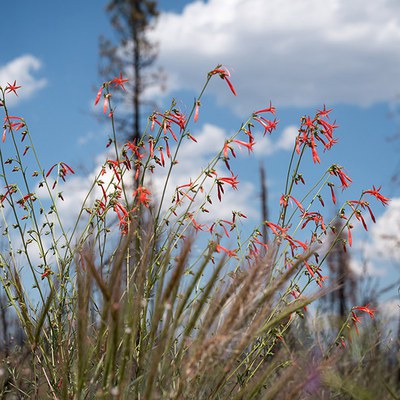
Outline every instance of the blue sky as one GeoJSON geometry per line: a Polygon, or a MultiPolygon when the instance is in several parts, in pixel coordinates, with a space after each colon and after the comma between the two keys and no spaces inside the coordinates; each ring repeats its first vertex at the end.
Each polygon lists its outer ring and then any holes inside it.
{"type": "MultiPolygon", "coordinates": [[[[324,154],[321,170],[334,162],[344,166],[354,183],[341,198],[356,199],[362,189],[383,185],[382,192],[394,198],[389,209],[374,203],[374,209],[380,218],[363,245],[383,252],[392,278],[398,279],[398,260],[388,256],[394,254],[381,238],[382,234],[398,234],[400,225],[399,187],[390,183],[399,162],[400,139],[392,140],[400,128],[389,115],[400,94],[400,3],[389,0],[365,1],[315,0],[282,1],[246,0],[173,1],[163,0],[158,3],[161,15],[151,36],[160,46],[158,63],[166,73],[166,91],[153,90],[149,95],[162,107],[168,106],[170,98],[174,95],[183,111],[188,111],[208,72],[221,62],[229,68],[239,96],[233,97],[222,80],[215,78],[203,103],[196,133],[201,136],[211,132],[217,137],[233,133],[253,110],[267,106],[270,100],[277,108],[279,128],[252,160],[240,157],[236,167],[239,179],[248,193],[235,195],[240,205],[256,216],[258,211],[258,165],[262,162],[267,171],[272,214],[283,190],[283,183],[290,154],[289,147],[281,139],[283,132],[295,132],[301,116],[311,115],[324,104],[333,109],[332,116],[340,127],[336,132],[339,142],[331,152],[324,154]]],[[[107,1],[31,2],[15,0],[2,4],[2,40],[0,56],[0,84],[17,80],[23,87],[9,105],[11,114],[25,116],[44,165],[62,161],[74,166],[81,181],[86,181],[96,163],[96,158],[104,152],[110,126],[98,122],[95,117],[102,110],[92,108],[96,92],[102,81],[98,74],[98,40],[100,35],[113,36],[104,8],[107,1]]],[[[204,152],[200,152],[191,162],[204,160],[215,141],[204,152]]],[[[312,175],[310,162],[303,173],[312,175]]]]}

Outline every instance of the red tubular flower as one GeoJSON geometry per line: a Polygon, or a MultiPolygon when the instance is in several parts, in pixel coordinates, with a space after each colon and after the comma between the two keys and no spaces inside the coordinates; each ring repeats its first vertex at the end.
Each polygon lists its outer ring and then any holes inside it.
{"type": "Polygon", "coordinates": [[[6,138],[7,128],[9,132],[16,131],[17,131],[25,126],[25,122],[24,122],[23,118],[16,116],[7,116],[5,117],[4,118],[4,128],[2,138],[2,142],[5,142],[6,138]]]}
{"type": "Polygon", "coordinates": [[[216,250],[219,254],[222,251],[226,253],[228,257],[231,257],[238,258],[237,253],[237,249],[232,250],[228,250],[228,249],[218,244],[216,247],[216,250]]]}
{"type": "Polygon", "coordinates": [[[194,218],[193,214],[191,213],[189,213],[187,214],[192,223],[195,230],[198,231],[200,230],[203,231],[204,224],[198,224],[194,218]]]}
{"type": "Polygon", "coordinates": [[[146,207],[148,208],[149,206],[150,200],[148,196],[152,195],[151,194],[151,192],[146,188],[142,186],[140,186],[134,191],[133,195],[137,201],[138,203],[142,204],[146,207]]]}
{"type": "Polygon", "coordinates": [[[334,184],[332,183],[328,182],[328,186],[330,187],[331,195],[333,203],[336,204],[336,198],[333,187],[334,187],[334,184]]]}
{"type": "Polygon", "coordinates": [[[46,267],[44,271],[41,275],[41,278],[42,280],[48,276],[52,274],[52,272],[50,268],[46,267]]]}
{"type": "Polygon", "coordinates": [[[102,85],[98,91],[96,96],[94,105],[96,106],[98,103],[102,94],[103,88],[104,90],[104,85],[102,85]]]}
{"type": "Polygon", "coordinates": [[[329,123],[326,121],[322,119],[319,119],[318,122],[324,129],[323,128],[323,133],[326,137],[329,140],[333,140],[333,131],[340,126],[334,124],[336,123],[329,123]]]}
{"type": "Polygon", "coordinates": [[[272,106],[272,102],[270,100],[270,106],[267,108],[261,109],[254,112],[254,114],[266,113],[268,112],[274,114],[272,115],[276,115],[276,108],[272,106]]]}
{"type": "MultiPolygon", "coordinates": [[[[65,181],[65,176],[70,173],[71,174],[75,174],[74,170],[67,164],[63,162],[61,162],[53,165],[48,171],[45,176],[47,178],[55,167],[58,166],[58,177],[61,177],[62,180],[65,181]]],[[[53,185],[53,190],[57,183],[57,180],[56,180],[53,185]]]]}
{"type": "Polygon", "coordinates": [[[129,213],[126,209],[121,203],[117,202],[116,201],[113,208],[115,213],[116,213],[119,220],[119,226],[122,234],[127,234],[130,220],[129,222],[129,213]]]}
{"type": "Polygon", "coordinates": [[[271,135],[272,131],[276,129],[277,125],[279,122],[279,120],[274,119],[274,121],[268,120],[263,117],[254,117],[253,119],[261,124],[264,129],[264,131],[263,136],[264,134],[264,137],[267,132],[271,135]]]}
{"type": "Polygon", "coordinates": [[[317,116],[320,117],[327,117],[325,118],[329,119],[329,115],[328,115],[332,110],[333,109],[326,110],[326,106],[324,103],[323,110],[317,110],[317,116]]]}
{"type": "Polygon", "coordinates": [[[262,242],[256,237],[254,237],[253,240],[255,243],[261,246],[266,250],[268,250],[268,246],[267,244],[262,242]]]}
{"type": "Polygon", "coordinates": [[[238,179],[237,181],[237,176],[234,176],[230,177],[226,177],[218,178],[217,181],[220,182],[226,183],[230,185],[233,189],[237,190],[237,186],[239,183],[238,179]]]}
{"type": "Polygon", "coordinates": [[[165,167],[165,162],[163,150],[161,146],[158,148],[160,153],[161,163],[160,165],[164,167],[165,167]]]}
{"type": "Polygon", "coordinates": [[[15,91],[20,88],[21,88],[21,86],[17,86],[16,84],[16,80],[15,79],[13,84],[7,83],[7,85],[5,89],[7,93],[13,92],[18,96],[17,92],[15,91]]]}
{"type": "Polygon", "coordinates": [[[315,120],[310,120],[312,119],[308,116],[302,119],[302,126],[304,126],[305,127],[307,131],[309,131],[313,132],[316,128],[315,124],[314,126],[315,120]]]}
{"type": "Polygon", "coordinates": [[[343,172],[343,167],[342,167],[335,164],[331,166],[329,170],[330,174],[333,175],[338,176],[340,180],[342,185],[341,186],[342,190],[343,190],[351,185],[349,184],[352,183],[352,179],[347,175],[343,172]]]}
{"type": "Polygon", "coordinates": [[[353,307],[351,311],[352,319],[354,326],[356,330],[357,334],[359,334],[359,330],[357,324],[361,322],[361,320],[357,314],[356,315],[356,310],[364,312],[370,315],[371,319],[375,318],[374,317],[375,310],[369,308],[369,304],[365,305],[367,306],[359,306],[353,307]]]}
{"type": "Polygon", "coordinates": [[[381,186],[378,188],[377,189],[374,185],[372,190],[366,190],[362,193],[367,194],[369,194],[373,196],[378,200],[385,206],[388,205],[389,201],[389,199],[385,197],[380,193],[381,187],[381,186]]]}
{"type": "Polygon", "coordinates": [[[221,226],[224,231],[225,235],[229,238],[230,238],[230,235],[228,230],[225,225],[226,223],[229,227],[230,225],[230,231],[232,231],[233,230],[235,226],[234,223],[231,222],[226,220],[220,220],[218,224],[221,226]]]}
{"type": "Polygon", "coordinates": [[[154,140],[150,139],[152,140],[149,140],[149,150],[150,158],[152,159],[154,156],[154,140]]]}
{"type": "Polygon", "coordinates": [[[36,200],[37,199],[34,193],[29,193],[28,194],[24,196],[20,199],[15,202],[20,205],[22,207],[24,207],[26,202],[30,199],[32,202],[36,200]]]}
{"type": "Polygon", "coordinates": [[[270,228],[273,233],[277,236],[280,236],[287,233],[288,227],[284,228],[283,229],[280,225],[267,221],[266,220],[265,225],[270,228]]]}
{"type": "Polygon", "coordinates": [[[114,77],[111,81],[114,85],[114,87],[121,87],[125,92],[126,90],[123,84],[129,81],[129,79],[123,79],[122,74],[122,72],[120,72],[120,76],[118,77],[114,77]]]}
{"type": "Polygon", "coordinates": [[[368,228],[364,219],[360,210],[355,210],[355,215],[358,220],[361,221],[363,226],[366,231],[368,231],[368,228]]]}
{"type": "MultiPolygon", "coordinates": [[[[376,221],[376,219],[370,207],[368,202],[364,201],[360,201],[353,200],[349,201],[348,202],[348,203],[356,213],[360,210],[356,210],[355,206],[360,206],[363,210],[367,209],[373,222],[375,223],[376,221]]],[[[357,218],[357,215],[356,216],[357,218]]]]}
{"type": "Polygon", "coordinates": [[[304,229],[310,221],[314,221],[316,227],[321,225],[321,229],[325,232],[326,230],[326,226],[324,222],[323,216],[320,213],[316,212],[304,212],[301,218],[305,220],[300,229],[304,229]]]}
{"type": "Polygon", "coordinates": [[[353,227],[353,226],[349,224],[347,228],[348,228],[348,241],[350,248],[352,245],[352,235],[351,230],[353,227]]]}
{"type": "Polygon", "coordinates": [[[223,154],[225,158],[228,158],[229,154],[229,150],[230,152],[231,150],[232,156],[236,158],[236,155],[232,146],[229,145],[230,142],[229,141],[225,141],[223,149],[223,154]]]}
{"type": "Polygon", "coordinates": [[[200,101],[196,101],[195,106],[194,120],[194,122],[197,122],[199,114],[199,110],[201,103],[200,105],[200,101]]]}
{"type": "Polygon", "coordinates": [[[316,146],[313,134],[311,137],[310,144],[310,145],[312,152],[313,163],[314,161],[315,165],[316,163],[320,163],[320,158],[316,150],[316,146]]]}
{"type": "Polygon", "coordinates": [[[253,151],[253,147],[256,143],[255,141],[249,142],[245,142],[240,140],[234,139],[231,141],[241,146],[246,147],[248,149],[249,153],[253,151]]]}
{"type": "Polygon", "coordinates": [[[371,318],[374,318],[375,311],[376,311],[375,309],[371,309],[369,308],[369,304],[365,305],[367,306],[358,306],[352,307],[352,311],[357,310],[364,312],[370,315],[371,318]]]}
{"type": "Polygon", "coordinates": [[[119,167],[119,164],[117,160],[108,160],[105,162],[109,165],[110,169],[113,169],[114,173],[115,176],[118,182],[122,181],[121,180],[120,173],[121,172],[117,170],[121,167],[119,167]]]}
{"type": "Polygon", "coordinates": [[[367,202],[363,202],[366,204],[364,204],[365,206],[368,210],[371,218],[374,223],[376,223],[376,220],[374,215],[368,203],[367,202]]]}
{"type": "Polygon", "coordinates": [[[107,94],[107,96],[106,94],[104,98],[103,109],[103,113],[106,114],[107,112],[107,110],[109,106],[109,99],[111,96],[111,94],[107,94]]]}
{"type": "Polygon", "coordinates": [[[231,82],[226,76],[225,78],[224,78],[232,92],[236,97],[237,95],[236,91],[231,82]]]}
{"type": "Polygon", "coordinates": [[[164,138],[166,146],[166,153],[168,158],[172,158],[171,157],[170,149],[168,141],[168,137],[164,136],[164,138]]]}
{"type": "Polygon", "coordinates": [[[228,69],[224,67],[218,67],[212,71],[210,71],[208,75],[211,76],[217,74],[219,74],[220,78],[225,80],[227,83],[230,89],[235,96],[237,96],[237,95],[236,91],[231,82],[229,79],[230,73],[228,69]]]}

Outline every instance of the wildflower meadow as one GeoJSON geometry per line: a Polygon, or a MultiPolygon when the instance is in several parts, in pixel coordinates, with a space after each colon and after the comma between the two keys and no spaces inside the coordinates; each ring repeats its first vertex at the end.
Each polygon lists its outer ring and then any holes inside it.
{"type": "Polygon", "coordinates": [[[376,303],[355,303],[347,309],[345,318],[320,310],[321,301],[341,285],[331,285],[326,261],[333,251],[349,252],[353,244],[352,229],[375,222],[374,211],[390,202],[377,182],[359,190],[359,197],[339,204],[336,195],[354,183],[342,165],[334,164],[319,173],[319,180],[313,181],[303,174],[303,163],[312,163],[317,171],[326,151],[334,152],[338,125],[333,110],[322,104],[314,115],[301,117],[292,152],[288,159],[286,181],[280,182],[282,195],[278,203],[269,205],[279,217],[250,226],[245,212],[225,209],[224,197],[242,190],[235,160],[239,151],[251,158],[253,150],[266,136],[275,135],[280,116],[272,101],[251,113],[206,165],[198,165],[199,174],[174,187],[173,178],[186,142],[196,143],[196,122],[202,114],[203,94],[215,79],[222,79],[232,96],[236,96],[234,77],[220,64],[209,72],[188,113],[181,111],[174,100],[166,111],[151,113],[139,140],[124,143],[116,130],[117,93],[124,94],[126,80],[122,74],[101,85],[94,100],[96,112],[106,114],[112,135],[105,145],[108,152],[82,204],[75,204],[76,219],[58,212],[65,201],[74,202],[74,193],[63,190],[77,168],[62,161],[52,165],[43,165],[35,149],[35,133],[29,130],[29,122],[8,107],[8,99],[24,90],[16,81],[0,88],[3,131],[0,153],[0,190],[2,246],[0,256],[0,280],[4,296],[0,356],[0,397],[7,399],[319,399],[398,399],[400,372],[395,343],[385,342],[376,303]],[[226,217],[215,217],[215,208],[224,210],[226,217]],[[329,215],[327,204],[334,206],[337,215],[329,215]]]}

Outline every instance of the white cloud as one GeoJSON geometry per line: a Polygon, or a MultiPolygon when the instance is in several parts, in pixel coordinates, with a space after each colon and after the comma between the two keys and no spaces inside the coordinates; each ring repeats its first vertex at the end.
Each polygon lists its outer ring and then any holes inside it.
{"type": "Polygon", "coordinates": [[[294,126],[288,126],[281,132],[283,133],[275,132],[271,137],[266,135],[265,137],[259,139],[254,147],[254,153],[258,156],[266,155],[270,155],[278,151],[289,151],[293,149],[295,143],[295,139],[298,133],[298,128],[294,126]],[[275,138],[274,140],[270,139],[273,137],[275,138]]]}
{"type": "MultiPolygon", "coordinates": [[[[246,0],[211,0],[190,2],[180,14],[170,12],[161,14],[152,36],[160,45],[159,63],[169,75],[168,85],[170,90],[188,88],[199,91],[208,71],[221,62],[232,71],[232,80],[241,100],[229,99],[230,104],[236,100],[236,110],[247,113],[271,100],[278,106],[305,106],[338,103],[365,105],[394,98],[398,93],[397,83],[400,79],[400,18],[400,3],[396,0],[377,0],[373,2],[336,0],[246,0]]],[[[216,94],[220,103],[226,103],[230,92],[223,81],[216,76],[209,90],[216,94]]]]}
{"type": "Polygon", "coordinates": [[[359,260],[358,258],[352,257],[350,260],[350,267],[353,272],[356,276],[363,277],[384,277],[387,273],[387,269],[382,267],[381,265],[377,265],[374,263],[369,262],[365,260],[359,260]]]}
{"type": "Polygon", "coordinates": [[[42,65],[41,61],[37,58],[28,54],[29,55],[24,55],[17,58],[0,67],[0,84],[4,89],[8,83],[12,84],[16,80],[17,85],[22,87],[17,91],[18,95],[17,97],[14,93],[10,93],[7,98],[7,105],[15,105],[18,101],[29,98],[38,90],[46,86],[46,80],[43,78],[36,78],[32,73],[41,69],[42,65]]]}
{"type": "Polygon", "coordinates": [[[400,261],[400,198],[392,198],[384,213],[377,219],[376,224],[372,225],[370,229],[371,236],[370,237],[371,242],[366,248],[367,256],[376,259],[397,261],[400,261]]]}
{"type": "Polygon", "coordinates": [[[392,299],[384,302],[379,305],[379,310],[381,315],[385,317],[386,320],[391,321],[389,320],[396,321],[397,323],[400,310],[400,300],[398,299],[392,299]]]}

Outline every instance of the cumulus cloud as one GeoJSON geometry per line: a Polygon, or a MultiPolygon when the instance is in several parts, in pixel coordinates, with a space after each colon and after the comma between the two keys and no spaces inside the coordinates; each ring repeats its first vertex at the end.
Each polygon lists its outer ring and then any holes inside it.
{"type": "Polygon", "coordinates": [[[254,147],[254,153],[258,156],[266,155],[270,155],[278,151],[289,151],[293,149],[296,137],[298,133],[298,128],[295,126],[288,126],[280,133],[274,134],[275,140],[272,140],[271,137],[267,136],[258,141],[254,147]]]}
{"type": "MultiPolygon", "coordinates": [[[[198,92],[208,71],[220,62],[231,69],[233,82],[240,97],[235,110],[243,112],[243,106],[251,110],[271,100],[278,106],[306,106],[337,103],[367,105],[395,98],[398,92],[397,84],[400,80],[400,18],[400,2],[393,0],[377,0],[373,2],[336,0],[268,0],[210,0],[190,2],[180,14],[169,12],[161,14],[152,36],[160,45],[159,61],[169,76],[167,83],[170,91],[186,88],[190,88],[198,92]]],[[[211,84],[210,90],[215,93],[220,103],[226,103],[230,92],[219,79],[211,84]]]]}
{"type": "Polygon", "coordinates": [[[371,241],[370,245],[365,248],[371,258],[398,261],[400,260],[400,198],[392,198],[384,213],[377,219],[376,223],[371,228],[371,241]]]}
{"type": "Polygon", "coordinates": [[[15,80],[18,86],[22,86],[18,93],[18,97],[11,93],[7,99],[8,105],[15,105],[18,101],[30,98],[36,91],[41,89],[46,86],[46,79],[42,78],[37,78],[34,76],[34,72],[41,70],[42,64],[40,60],[32,55],[27,54],[19,57],[11,61],[4,65],[0,66],[0,86],[5,87],[8,83],[12,84],[15,80]]]}

